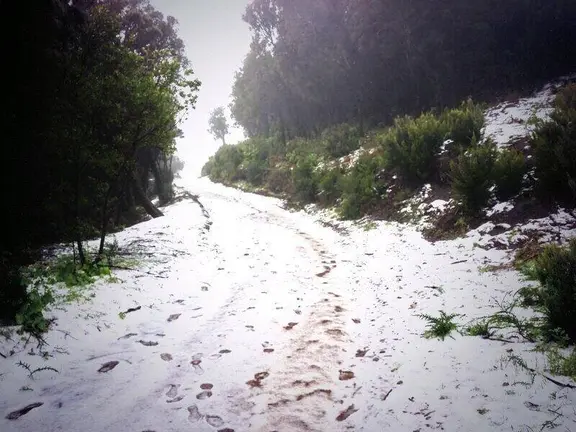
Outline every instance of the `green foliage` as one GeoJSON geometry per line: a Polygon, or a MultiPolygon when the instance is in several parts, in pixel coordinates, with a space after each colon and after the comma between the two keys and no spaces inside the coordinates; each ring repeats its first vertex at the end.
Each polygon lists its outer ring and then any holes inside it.
{"type": "Polygon", "coordinates": [[[560,91],[556,97],[554,110],[549,121],[538,123],[533,135],[533,141],[535,172],[537,190],[544,199],[558,201],[562,203],[574,204],[576,200],[576,84],[571,84],[560,91]]]}
{"type": "Polygon", "coordinates": [[[562,376],[566,376],[570,378],[574,381],[576,381],[576,348],[566,355],[562,354],[558,349],[551,349],[547,351],[548,362],[549,364],[549,369],[552,374],[562,376]]]}
{"type": "Polygon", "coordinates": [[[453,332],[458,329],[458,325],[452,320],[459,316],[459,314],[446,314],[444,311],[440,310],[440,317],[435,317],[425,314],[418,315],[427,322],[427,329],[423,335],[426,339],[437,338],[443,340],[453,332]]]}
{"type": "Polygon", "coordinates": [[[546,334],[544,321],[539,317],[523,318],[517,315],[516,310],[517,306],[522,306],[522,294],[516,293],[510,301],[501,300],[497,305],[499,309],[494,313],[486,317],[475,320],[466,327],[466,333],[472,336],[481,336],[485,338],[502,338],[503,336],[494,334],[499,330],[507,330],[508,334],[511,331],[525,340],[531,342],[536,342],[546,334]]]}
{"type": "Polygon", "coordinates": [[[494,170],[493,174],[495,182],[496,188],[495,192],[496,196],[499,200],[504,201],[518,194],[521,190],[524,176],[527,172],[525,159],[522,153],[514,149],[506,149],[499,152],[494,163],[494,170]]]}
{"type": "Polygon", "coordinates": [[[338,125],[332,126],[324,130],[321,135],[321,140],[324,141],[326,151],[331,157],[336,158],[347,155],[359,148],[361,135],[360,130],[357,126],[343,123],[338,125]]]}
{"type": "Polygon", "coordinates": [[[340,216],[344,219],[357,219],[367,212],[380,199],[380,195],[376,181],[376,175],[381,168],[382,162],[378,157],[374,157],[370,155],[362,155],[350,171],[341,177],[339,186],[342,191],[341,202],[338,209],[340,216]]]}
{"type": "MultiPolygon", "coordinates": [[[[536,286],[525,286],[518,291],[518,295],[520,299],[519,306],[526,308],[532,308],[536,310],[541,310],[543,306],[543,302],[541,288],[536,286]]],[[[525,268],[523,271],[527,274],[533,274],[532,271],[527,271],[525,266],[525,268]]]]}
{"type": "Polygon", "coordinates": [[[240,148],[236,145],[222,145],[217,151],[215,155],[211,157],[207,164],[203,168],[203,173],[209,177],[213,181],[227,183],[229,183],[243,179],[243,174],[240,167],[243,161],[243,154],[240,148]]]}
{"type": "Polygon", "coordinates": [[[208,131],[212,134],[214,138],[221,140],[224,145],[225,143],[225,137],[229,132],[229,128],[227,120],[224,111],[224,107],[217,107],[211,112],[209,120],[209,129],[208,131]]]}
{"type": "Polygon", "coordinates": [[[438,117],[431,113],[426,113],[417,118],[401,117],[395,119],[394,126],[381,136],[383,149],[386,155],[386,167],[398,173],[404,179],[409,182],[417,182],[421,183],[430,180],[437,172],[437,166],[436,159],[447,133],[446,125],[438,117]]]}
{"type": "MultiPolygon", "coordinates": [[[[136,213],[136,202],[152,214],[157,212],[145,194],[147,181],[151,173],[160,181],[162,176],[154,168],[175,151],[175,140],[181,133],[177,127],[195,103],[200,82],[194,78],[184,53],[183,44],[176,31],[176,20],[159,13],[149,2],[141,0],[116,2],[102,1],[80,3],[56,0],[28,12],[29,21],[40,25],[29,27],[20,24],[13,34],[16,59],[22,51],[29,53],[25,61],[13,61],[11,83],[18,97],[4,100],[2,118],[11,118],[4,129],[5,157],[17,171],[25,167],[33,174],[23,182],[19,171],[6,176],[6,199],[11,207],[6,224],[11,227],[0,240],[0,251],[10,251],[9,273],[13,275],[18,268],[35,261],[34,251],[47,244],[82,240],[118,227],[128,216],[136,213]],[[30,116],[30,100],[43,107],[39,115],[30,116]]],[[[5,272],[2,268],[0,291],[22,292],[19,283],[5,284],[5,272]]],[[[155,182],[160,189],[171,185],[172,178],[166,175],[167,181],[155,182]]],[[[79,269],[74,277],[85,278],[84,269],[79,269]]]]}
{"type": "Polygon", "coordinates": [[[322,170],[316,173],[316,176],[318,180],[318,191],[319,189],[318,198],[320,203],[324,205],[333,205],[341,195],[342,178],[343,174],[339,168],[333,168],[322,170]]]}
{"type": "Polygon", "coordinates": [[[482,320],[472,324],[465,329],[466,333],[471,336],[478,336],[487,337],[491,335],[490,328],[490,324],[488,320],[482,320]]]}
{"type": "Polygon", "coordinates": [[[16,315],[16,323],[22,326],[22,330],[36,335],[46,332],[49,327],[49,322],[44,316],[44,311],[47,306],[55,301],[52,291],[46,287],[42,293],[38,288],[34,288],[29,292],[25,303],[16,315]]]}
{"type": "Polygon", "coordinates": [[[53,261],[45,263],[39,263],[31,266],[23,271],[26,281],[30,284],[36,284],[38,280],[46,284],[62,283],[67,287],[85,286],[94,283],[98,277],[111,277],[110,269],[106,263],[102,261],[96,262],[88,262],[82,265],[74,255],[62,255],[53,261]]]}
{"type": "Polygon", "coordinates": [[[450,163],[451,171],[450,175],[451,179],[453,196],[459,201],[465,214],[475,215],[484,207],[488,204],[491,196],[490,190],[493,184],[492,179],[494,165],[496,158],[496,150],[495,146],[492,142],[488,141],[487,142],[473,146],[463,153],[454,161],[450,163]]]}
{"type": "Polygon", "coordinates": [[[539,300],[541,299],[543,310],[550,328],[558,328],[565,332],[571,340],[576,341],[576,296],[576,238],[566,247],[551,245],[547,246],[534,262],[534,270],[533,274],[541,284],[541,290],[539,294],[539,300]]]}
{"type": "Polygon", "coordinates": [[[293,184],[291,172],[286,168],[271,168],[268,172],[266,179],[266,188],[275,193],[293,193],[293,184]]]}
{"type": "Polygon", "coordinates": [[[467,101],[462,103],[458,109],[450,109],[443,112],[441,116],[441,120],[445,125],[447,132],[446,138],[452,140],[455,147],[465,149],[481,137],[481,133],[485,123],[484,112],[481,105],[474,103],[470,98],[467,101]]]}
{"type": "Polygon", "coordinates": [[[306,203],[310,203],[315,202],[318,192],[318,186],[316,182],[316,176],[315,171],[318,163],[318,159],[314,153],[299,161],[294,168],[292,172],[292,178],[294,187],[295,195],[298,201],[306,203]]]}

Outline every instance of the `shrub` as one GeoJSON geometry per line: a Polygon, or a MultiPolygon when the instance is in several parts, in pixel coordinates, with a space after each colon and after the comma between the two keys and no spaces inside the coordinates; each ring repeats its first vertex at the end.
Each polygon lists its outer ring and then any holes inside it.
{"type": "Polygon", "coordinates": [[[382,143],[386,155],[386,168],[395,171],[404,179],[410,182],[422,183],[430,179],[437,174],[437,166],[436,159],[447,132],[445,123],[431,113],[426,113],[415,119],[410,117],[401,117],[396,119],[393,127],[382,135],[382,143]]]}
{"type": "Polygon", "coordinates": [[[340,178],[340,187],[342,191],[342,200],[339,210],[340,216],[345,219],[356,219],[360,217],[373,206],[380,197],[377,187],[376,180],[376,174],[380,171],[382,162],[380,158],[369,155],[363,155],[358,160],[350,172],[340,178]]]}
{"type": "Polygon", "coordinates": [[[253,160],[249,161],[245,161],[241,166],[241,169],[247,182],[253,185],[257,186],[261,185],[264,179],[267,169],[266,161],[258,160],[253,160]]]}
{"type": "Polygon", "coordinates": [[[342,174],[339,168],[333,168],[320,171],[316,175],[318,179],[318,197],[321,204],[328,205],[335,203],[341,195],[341,180],[342,174]]]}
{"type": "Polygon", "coordinates": [[[443,340],[448,336],[454,331],[458,330],[458,325],[452,320],[461,315],[457,314],[446,314],[444,311],[440,310],[440,317],[435,317],[425,314],[418,315],[427,322],[427,329],[423,335],[426,339],[437,338],[443,340]]]}
{"type": "Polygon", "coordinates": [[[494,179],[496,187],[495,194],[498,199],[504,201],[518,194],[522,190],[523,179],[526,172],[526,162],[523,154],[515,149],[507,149],[498,153],[494,166],[494,179]]]}
{"type": "Polygon", "coordinates": [[[452,184],[452,192],[454,197],[460,202],[463,211],[469,215],[475,215],[484,207],[488,204],[491,194],[490,190],[492,186],[493,170],[496,157],[496,147],[490,140],[483,144],[475,145],[450,163],[451,171],[450,176],[452,184]]]}
{"type": "Polygon", "coordinates": [[[268,171],[265,182],[267,189],[275,193],[293,193],[293,185],[291,172],[286,168],[273,168],[268,171]]]}
{"type": "Polygon", "coordinates": [[[468,148],[475,140],[480,139],[485,121],[483,109],[480,105],[476,104],[470,99],[465,102],[463,102],[459,108],[447,110],[441,115],[441,120],[445,125],[447,132],[446,138],[451,139],[456,147],[468,148]]]}
{"type": "Polygon", "coordinates": [[[228,183],[242,179],[242,173],[240,169],[240,166],[243,161],[243,154],[239,147],[235,145],[223,145],[218,150],[214,156],[204,165],[202,172],[209,176],[212,181],[218,181],[228,183]]]}
{"type": "Polygon", "coordinates": [[[346,155],[358,149],[360,145],[360,140],[362,136],[358,127],[343,123],[331,127],[324,130],[321,135],[321,139],[324,143],[326,152],[335,159],[346,155]]]}
{"type": "Polygon", "coordinates": [[[311,154],[319,155],[324,153],[324,144],[321,140],[315,139],[296,138],[296,139],[291,140],[287,143],[286,160],[292,164],[296,164],[305,159],[311,154]]]}
{"type": "Polygon", "coordinates": [[[567,247],[561,247],[554,245],[547,246],[534,262],[534,274],[540,283],[542,288],[540,297],[543,304],[543,309],[550,327],[562,329],[572,341],[576,341],[576,239],[573,239],[567,247]]]}
{"type": "Polygon", "coordinates": [[[538,193],[543,197],[571,205],[576,204],[576,84],[571,84],[560,91],[556,97],[554,110],[549,121],[541,122],[537,125],[533,135],[533,141],[536,184],[538,193]]]}
{"type": "Polygon", "coordinates": [[[310,153],[308,156],[298,161],[292,172],[292,177],[296,199],[301,202],[308,203],[315,202],[318,191],[318,187],[316,183],[316,179],[315,172],[318,162],[316,155],[310,153]]]}

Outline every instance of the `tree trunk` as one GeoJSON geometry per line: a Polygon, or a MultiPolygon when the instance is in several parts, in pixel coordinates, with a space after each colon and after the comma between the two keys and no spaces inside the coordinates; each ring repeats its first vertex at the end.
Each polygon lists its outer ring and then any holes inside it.
{"type": "Polygon", "coordinates": [[[110,184],[104,200],[101,217],[101,226],[100,241],[97,259],[99,261],[100,257],[104,252],[105,239],[107,230],[108,220],[108,204],[113,188],[111,184],[110,184]]]}
{"type": "Polygon", "coordinates": [[[140,183],[139,183],[137,175],[133,173],[133,182],[132,180],[134,194],[137,202],[144,208],[147,213],[154,218],[164,216],[160,210],[154,206],[147,196],[140,183]]]}
{"type": "Polygon", "coordinates": [[[156,191],[158,197],[161,202],[165,199],[164,190],[164,180],[159,166],[158,161],[154,161],[151,166],[151,170],[154,177],[154,184],[156,191]]]}
{"type": "Polygon", "coordinates": [[[78,239],[76,242],[78,249],[78,253],[81,267],[82,266],[86,263],[86,260],[82,242],[82,240],[78,239]]]}
{"type": "Polygon", "coordinates": [[[225,144],[226,146],[225,136],[223,136],[221,138],[224,146],[225,144]]]}

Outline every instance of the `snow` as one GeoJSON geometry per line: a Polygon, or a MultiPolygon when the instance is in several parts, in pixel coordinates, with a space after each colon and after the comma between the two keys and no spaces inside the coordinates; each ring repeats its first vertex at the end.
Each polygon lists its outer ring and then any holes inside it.
{"type": "Polygon", "coordinates": [[[553,110],[552,104],[555,96],[555,91],[560,87],[576,79],[576,75],[571,75],[558,78],[553,82],[546,84],[542,89],[531,96],[520,99],[514,102],[504,102],[487,110],[485,114],[486,124],[483,132],[483,136],[492,138],[499,147],[507,147],[514,141],[521,138],[529,136],[534,129],[534,125],[532,120],[548,120],[553,110]]]}
{"type": "Polygon", "coordinates": [[[500,202],[496,204],[491,208],[486,213],[488,217],[490,217],[500,213],[504,213],[509,211],[513,209],[514,208],[514,204],[513,203],[509,201],[504,201],[506,202],[500,202]]]}
{"type": "MultiPolygon", "coordinates": [[[[524,358],[531,367],[541,367],[543,360],[531,344],[494,342],[457,335],[444,341],[422,339],[425,323],[418,314],[460,313],[460,323],[494,312],[494,302],[524,285],[517,272],[480,273],[479,267],[506,262],[506,252],[475,247],[478,236],[489,237],[486,231],[458,241],[427,243],[415,228],[378,221],[367,231],[350,222],[335,222],[329,211],[313,214],[284,210],[280,200],[249,194],[200,180],[186,186],[199,196],[206,212],[190,199],[166,208],[166,216],[129,228],[116,236],[120,247],[137,246],[147,254],[137,272],[119,271],[120,283],[99,282],[92,288],[92,301],[54,308],[55,326],[46,336],[45,359],[34,344],[25,345],[16,335],[2,347],[1,352],[17,351],[1,362],[0,431],[23,431],[227,431],[378,431],[391,430],[502,431],[536,429],[555,417],[550,408],[566,415],[558,420],[571,430],[576,419],[570,406],[576,404],[576,394],[537,377],[533,385],[519,385],[530,378],[502,360],[512,352],[524,358]],[[44,403],[15,421],[3,416],[34,402],[44,403]],[[37,372],[32,380],[17,361],[59,370],[37,372]],[[120,362],[109,372],[97,372],[106,362],[120,362]],[[139,305],[141,309],[120,318],[119,313],[139,305]],[[352,414],[342,422],[335,419],[344,410],[352,414]]],[[[555,220],[572,217],[566,212],[559,212],[555,220]]]]}

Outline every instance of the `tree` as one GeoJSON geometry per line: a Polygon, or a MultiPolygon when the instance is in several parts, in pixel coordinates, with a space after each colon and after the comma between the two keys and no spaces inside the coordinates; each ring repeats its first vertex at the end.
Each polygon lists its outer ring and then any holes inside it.
{"type": "Polygon", "coordinates": [[[224,107],[217,107],[211,112],[209,120],[209,132],[213,135],[215,139],[219,139],[222,140],[223,145],[226,145],[225,138],[228,133],[229,133],[229,129],[227,121],[224,110],[224,107]]]}
{"type": "Polygon", "coordinates": [[[572,72],[576,66],[576,28],[572,24],[576,16],[576,3],[565,0],[551,3],[545,0],[514,0],[503,2],[480,0],[440,0],[433,3],[425,0],[251,0],[244,16],[253,33],[251,48],[235,80],[231,110],[234,120],[245,129],[248,136],[276,134],[279,130],[289,136],[318,135],[324,128],[342,122],[355,123],[362,127],[389,122],[398,115],[417,114],[430,109],[455,105],[470,96],[476,99],[490,99],[511,88],[539,85],[542,80],[572,72]]]}
{"type": "Polygon", "coordinates": [[[3,171],[6,201],[10,203],[5,234],[0,239],[0,319],[12,319],[25,300],[26,292],[19,275],[18,268],[36,259],[41,246],[55,242],[75,243],[81,265],[90,258],[84,253],[83,240],[100,235],[100,254],[108,229],[141,220],[141,214],[135,210],[137,201],[150,215],[158,216],[162,214],[150,201],[141,179],[154,175],[160,199],[169,196],[173,177],[167,172],[168,160],[175,149],[175,139],[181,132],[178,127],[188,111],[194,107],[200,82],[195,79],[183,52],[183,45],[176,32],[176,20],[158,13],[146,0],[44,0],[31,12],[18,1],[6,5],[9,16],[27,16],[26,20],[19,21],[10,40],[4,38],[6,58],[15,65],[10,70],[10,81],[17,96],[8,95],[2,109],[5,167],[3,171]],[[32,116],[30,99],[39,111],[32,116]]]}

